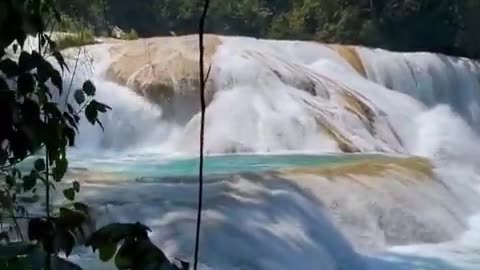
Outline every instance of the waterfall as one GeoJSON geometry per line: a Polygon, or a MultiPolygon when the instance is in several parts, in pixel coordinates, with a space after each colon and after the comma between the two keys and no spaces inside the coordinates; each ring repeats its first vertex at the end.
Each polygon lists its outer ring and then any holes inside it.
{"type": "MultiPolygon", "coordinates": [[[[472,60],[425,53],[396,53],[359,47],[336,47],[313,42],[260,40],[240,37],[219,37],[221,44],[217,46],[212,56],[209,82],[212,93],[207,111],[206,146],[208,153],[254,152],[290,152],[294,151],[323,153],[328,152],[379,152],[409,154],[414,152],[418,144],[412,134],[418,133],[417,118],[439,105],[448,107],[452,118],[458,116],[476,132],[478,128],[480,99],[479,64],[472,60]]],[[[166,102],[172,100],[175,112],[185,112],[181,121],[166,117],[166,108],[156,105],[156,99],[145,94],[148,100],[140,96],[144,90],[132,91],[139,83],[130,83],[142,79],[149,80],[143,73],[159,72],[154,70],[155,64],[148,63],[131,74],[126,74],[127,86],[105,80],[110,69],[119,67],[116,59],[124,57],[127,64],[145,56],[114,54],[110,44],[91,46],[89,54],[94,54],[96,59],[94,80],[99,88],[98,98],[113,107],[114,111],[103,120],[108,127],[104,134],[90,128],[82,133],[82,147],[97,146],[108,149],[134,149],[140,147],[172,152],[193,153],[197,150],[197,136],[199,125],[199,114],[191,108],[198,108],[196,85],[191,83],[185,91],[179,84],[182,73],[169,74],[169,70],[163,70],[161,74],[173,83],[170,90],[159,89],[157,95],[161,95],[160,91],[173,92],[166,102]],[[192,92],[190,99],[186,91],[192,92]]],[[[189,47],[167,52],[173,56],[184,53],[189,47]]],[[[173,61],[168,54],[152,61],[173,61]]],[[[179,59],[175,66],[196,64],[179,59]]],[[[140,49],[146,46],[139,44],[140,49]]]]}
{"type": "MultiPolygon", "coordinates": [[[[207,86],[206,150],[209,155],[245,154],[268,155],[286,154],[343,155],[354,153],[362,161],[319,168],[291,170],[287,168],[273,172],[212,175],[207,177],[204,237],[201,256],[204,269],[332,269],[399,270],[422,269],[423,264],[439,269],[475,269],[478,263],[458,268],[458,260],[469,262],[478,247],[460,236],[466,231],[466,235],[476,235],[478,222],[468,219],[477,212],[480,151],[479,147],[480,65],[476,61],[429,53],[399,53],[376,49],[301,41],[284,41],[208,35],[207,42],[209,76],[207,86]],[[436,252],[455,259],[451,266],[426,259],[436,252]],[[459,260],[454,254],[458,247],[470,252],[459,260]],[[393,252],[383,256],[378,255],[379,249],[393,252]],[[393,245],[410,245],[405,248],[388,249],[393,245]],[[426,244],[421,246],[409,246],[418,242],[426,244]]],[[[86,47],[74,84],[77,88],[84,79],[91,78],[97,86],[97,98],[114,108],[102,120],[106,132],[83,121],[73,156],[93,168],[104,157],[127,164],[133,161],[154,167],[168,160],[192,157],[198,150],[199,123],[195,35],[102,44],[86,47]],[[93,59],[93,73],[90,62],[85,59],[93,59]]],[[[99,207],[99,224],[139,218],[153,227],[152,239],[172,256],[189,256],[194,222],[196,179],[186,176],[113,184],[98,180],[84,199],[99,207]]],[[[75,62],[78,48],[65,52],[75,62]]],[[[72,74],[65,74],[66,82],[72,74]]]]}

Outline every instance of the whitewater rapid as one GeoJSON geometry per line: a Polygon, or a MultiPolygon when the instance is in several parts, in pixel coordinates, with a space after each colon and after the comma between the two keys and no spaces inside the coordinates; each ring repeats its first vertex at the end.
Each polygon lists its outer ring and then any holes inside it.
{"type": "MultiPolygon", "coordinates": [[[[220,41],[211,57],[210,92],[206,124],[206,152],[213,156],[246,153],[260,155],[343,155],[346,151],[357,155],[380,154],[406,161],[390,160],[383,172],[383,165],[369,159],[357,166],[328,165],[327,169],[295,170],[286,169],[273,172],[227,173],[208,176],[201,257],[204,269],[324,269],[341,270],[480,269],[480,223],[476,214],[479,201],[480,159],[478,125],[480,121],[480,65],[472,60],[427,53],[398,53],[360,47],[339,47],[311,42],[262,40],[240,37],[217,37],[220,41]],[[409,157],[418,157],[420,161],[410,162],[409,157]]],[[[183,89],[182,78],[164,69],[162,75],[173,84],[172,106],[163,106],[138,86],[143,72],[155,75],[154,64],[146,65],[129,75],[123,84],[108,77],[109,69],[121,55],[112,52],[116,44],[102,44],[87,47],[81,54],[80,69],[74,79],[74,85],[91,78],[97,86],[97,98],[114,109],[102,119],[105,132],[82,121],[76,148],[70,154],[80,167],[93,170],[85,182],[87,192],[81,197],[98,208],[98,225],[114,221],[130,222],[140,220],[153,229],[152,239],[171,257],[190,258],[194,235],[196,180],[194,176],[174,177],[149,177],[154,181],[118,181],[106,180],[96,175],[96,160],[107,159],[121,167],[133,161],[153,168],[170,160],[180,160],[194,156],[198,150],[199,115],[198,102],[183,89]]],[[[194,50],[194,45],[151,61],[155,64],[187,53],[183,50],[194,50]]],[[[154,40],[139,41],[141,53],[152,45],[154,40]]],[[[72,49],[66,53],[74,63],[78,49],[72,49]]],[[[85,264],[91,255],[79,255],[85,264]]],[[[193,85],[193,97],[199,96],[193,85]]]]}

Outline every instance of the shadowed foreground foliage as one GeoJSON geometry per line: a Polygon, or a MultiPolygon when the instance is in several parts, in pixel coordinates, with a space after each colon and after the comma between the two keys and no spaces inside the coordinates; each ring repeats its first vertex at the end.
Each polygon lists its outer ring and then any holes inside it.
{"type": "Polygon", "coordinates": [[[80,184],[76,181],[62,192],[69,202],[67,206],[54,209],[50,201],[51,192],[64,177],[68,169],[68,148],[74,145],[80,119],[84,116],[87,121],[102,128],[99,116],[112,108],[95,100],[96,88],[92,82],[86,81],[80,89],[66,88],[61,75],[70,71],[56,43],[50,39],[48,33],[61,19],[61,14],[56,10],[54,0],[1,0],[0,5],[0,207],[0,269],[30,269],[34,270],[47,269],[82,269],[59,256],[63,254],[68,257],[77,245],[83,245],[99,251],[100,260],[107,261],[113,258],[118,269],[179,269],[188,268],[188,264],[183,263],[181,268],[170,263],[162,252],[149,240],[147,227],[139,223],[125,224],[110,224],[91,234],[88,225],[92,222],[88,205],[75,200],[76,193],[80,192],[80,184]],[[25,202],[44,201],[45,208],[44,216],[30,217],[25,202]],[[29,36],[38,37],[39,46],[32,51],[24,44],[29,36]],[[17,166],[26,159],[34,161],[32,167],[27,170],[17,166]],[[28,220],[28,228],[26,232],[20,227],[23,220],[28,220]]]}

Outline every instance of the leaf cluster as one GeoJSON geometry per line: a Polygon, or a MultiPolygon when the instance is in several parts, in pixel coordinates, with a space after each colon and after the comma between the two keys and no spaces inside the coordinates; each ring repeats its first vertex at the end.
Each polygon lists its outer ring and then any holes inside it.
{"type": "Polygon", "coordinates": [[[65,177],[69,164],[67,155],[69,147],[74,146],[79,130],[79,124],[82,117],[93,125],[97,125],[103,129],[100,119],[102,114],[106,113],[112,108],[94,99],[97,89],[92,81],[85,81],[79,90],[66,89],[62,78],[63,73],[70,70],[57,45],[46,32],[49,24],[60,22],[61,16],[55,7],[53,0],[0,0],[0,205],[0,224],[4,221],[12,225],[0,231],[0,269],[17,269],[46,270],[51,269],[80,270],[80,267],[60,257],[59,253],[63,253],[68,257],[77,245],[85,244],[100,252],[100,259],[106,261],[115,257],[115,263],[118,269],[187,269],[189,264],[182,262],[180,267],[170,263],[161,250],[152,243],[148,236],[148,228],[140,224],[111,224],[91,234],[89,230],[91,221],[90,210],[87,205],[75,200],[80,190],[80,183],[75,181],[62,192],[69,205],[51,210],[50,192],[65,177]],[[45,216],[29,217],[25,204],[36,203],[40,198],[37,194],[40,189],[45,193],[45,216]],[[36,36],[39,42],[38,48],[31,50],[24,48],[28,36],[36,36]],[[25,239],[19,225],[19,218],[28,220],[28,239],[25,239]],[[34,159],[32,166],[28,169],[19,165],[27,159],[34,159]],[[45,53],[49,53],[55,60],[58,68],[46,58],[45,53]],[[17,234],[16,240],[12,236],[12,231],[17,234]]]}

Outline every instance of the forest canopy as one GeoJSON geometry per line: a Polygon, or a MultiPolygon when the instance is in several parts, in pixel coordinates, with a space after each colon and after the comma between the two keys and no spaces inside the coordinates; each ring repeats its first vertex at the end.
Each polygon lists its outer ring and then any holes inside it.
{"type": "MultiPolygon", "coordinates": [[[[472,57],[480,57],[480,37],[477,32],[480,25],[480,1],[476,0],[212,0],[207,27],[208,32],[229,35],[244,35],[262,38],[317,40],[325,42],[362,45],[404,51],[428,51],[472,57]]],[[[197,32],[197,23],[202,1],[191,0],[57,0],[61,9],[76,25],[86,25],[98,34],[104,33],[108,27],[117,26],[127,31],[133,29],[142,37],[174,34],[179,35],[197,32]]]]}

